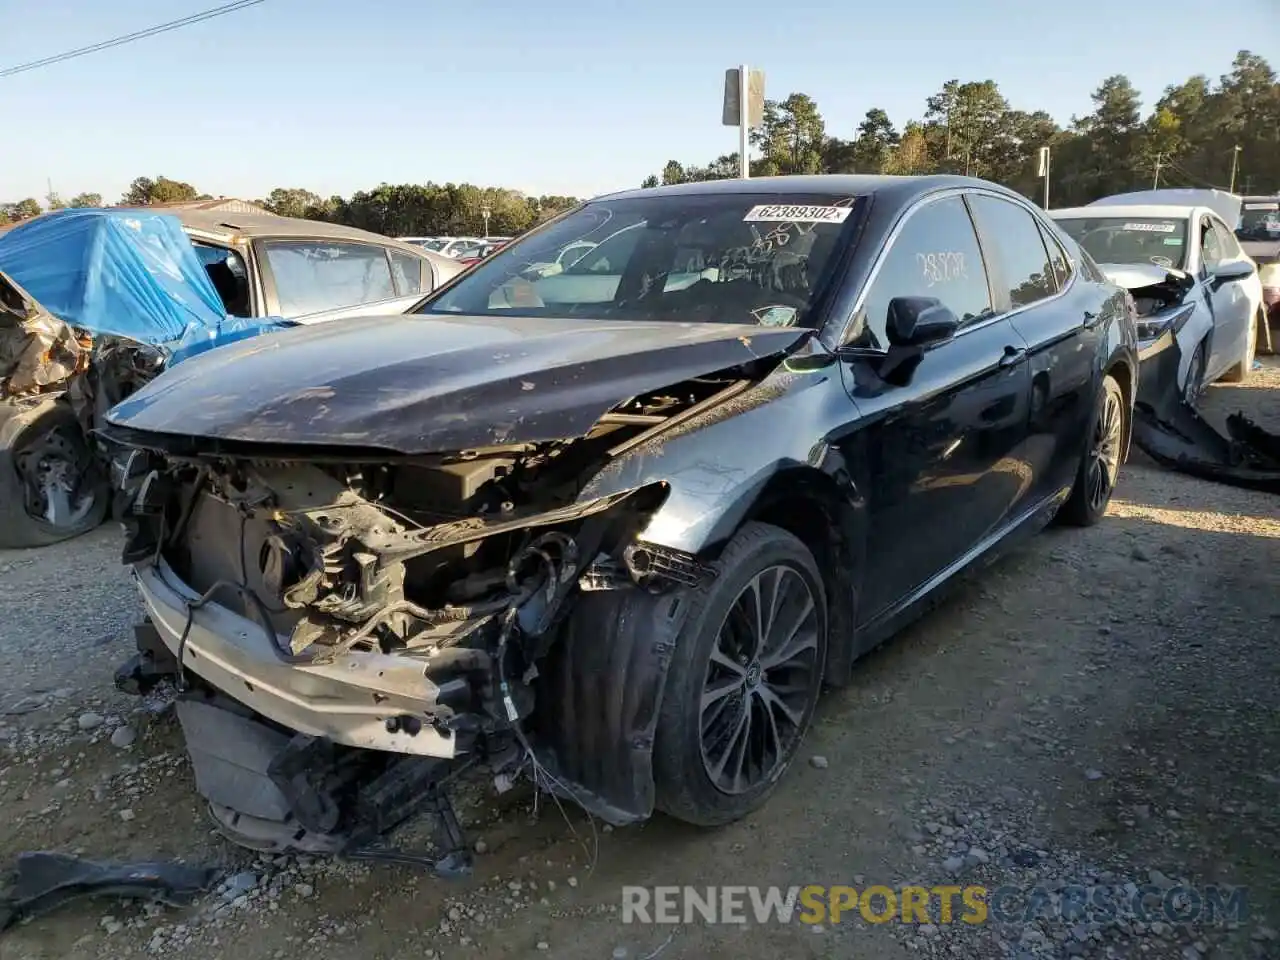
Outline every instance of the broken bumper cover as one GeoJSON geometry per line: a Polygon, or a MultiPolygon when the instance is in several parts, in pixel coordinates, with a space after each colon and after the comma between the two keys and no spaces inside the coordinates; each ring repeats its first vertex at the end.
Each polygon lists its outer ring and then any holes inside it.
{"type": "Polygon", "coordinates": [[[458,738],[429,724],[388,724],[389,719],[435,712],[442,689],[425,676],[423,664],[415,659],[372,652],[349,651],[326,663],[294,664],[281,659],[263,625],[214,602],[192,609],[200,595],[182,582],[162,558],[153,563],[135,564],[134,571],[148,614],[163,643],[183,667],[262,716],[293,730],[348,746],[429,757],[454,758],[458,738]]]}
{"type": "Polygon", "coordinates": [[[1266,431],[1238,413],[1226,417],[1226,436],[1204,419],[1194,407],[1186,403],[1176,381],[1183,354],[1171,334],[1166,333],[1159,343],[1144,349],[1141,355],[1140,383],[1134,412],[1133,441],[1145,453],[1162,466],[1215,482],[1280,494],[1280,437],[1266,431]]]}

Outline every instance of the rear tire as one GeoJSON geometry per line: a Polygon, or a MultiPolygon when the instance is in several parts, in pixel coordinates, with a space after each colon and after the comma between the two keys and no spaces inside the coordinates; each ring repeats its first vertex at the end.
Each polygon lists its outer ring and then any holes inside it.
{"type": "Polygon", "coordinates": [[[797,754],[820,694],[827,649],[828,614],[822,577],[813,556],[798,538],[774,525],[748,523],[733,537],[717,562],[717,577],[687,596],[691,608],[675,644],[656,729],[653,759],[657,808],[669,815],[699,826],[716,826],[736,821],[765,802],[797,754]]]}
{"type": "Polygon", "coordinates": [[[18,412],[15,417],[23,419],[9,447],[0,451],[0,548],[24,548],[44,546],[78,537],[102,524],[111,505],[110,487],[74,414],[64,403],[58,402],[27,412],[18,412]],[[66,509],[58,523],[32,513],[42,505],[37,501],[58,483],[51,470],[72,488],[66,492],[66,509]],[[33,490],[28,480],[35,473],[44,479],[43,492],[33,490]]]}
{"type": "Polygon", "coordinates": [[[1129,411],[1122,389],[1111,375],[1103,378],[1102,386],[1089,427],[1085,448],[1070,497],[1059,514],[1061,521],[1071,526],[1086,527],[1096,524],[1104,515],[1115,487],[1128,429],[1129,411]]]}
{"type": "Polygon", "coordinates": [[[1239,363],[1228,370],[1221,379],[1225,382],[1234,383],[1242,383],[1249,380],[1256,351],[1257,339],[1260,322],[1256,316],[1249,324],[1244,353],[1239,363]]]}

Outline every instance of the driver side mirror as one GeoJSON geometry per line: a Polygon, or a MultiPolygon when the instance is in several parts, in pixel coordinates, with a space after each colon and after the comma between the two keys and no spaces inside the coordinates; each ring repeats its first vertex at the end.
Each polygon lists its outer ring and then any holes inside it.
{"type": "Polygon", "coordinates": [[[1244,279],[1254,274],[1256,268],[1254,263],[1248,259],[1238,259],[1218,263],[1211,272],[1216,287],[1229,282],[1244,279]]]}
{"type": "Polygon", "coordinates": [[[953,337],[960,327],[960,319],[938,299],[927,297],[896,297],[888,303],[886,331],[889,342],[892,346],[913,347],[922,347],[942,342],[953,337]]]}

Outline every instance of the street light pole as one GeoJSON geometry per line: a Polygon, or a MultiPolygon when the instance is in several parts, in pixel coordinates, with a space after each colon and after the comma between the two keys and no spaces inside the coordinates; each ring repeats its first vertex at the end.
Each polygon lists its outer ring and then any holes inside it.
{"type": "Polygon", "coordinates": [[[746,179],[750,177],[749,156],[749,100],[750,84],[748,68],[746,64],[741,64],[739,70],[739,120],[740,142],[740,177],[746,179]]]}
{"type": "Polygon", "coordinates": [[[487,205],[481,207],[481,212],[484,223],[483,237],[488,237],[489,233],[489,222],[491,214],[491,208],[487,205]]]}
{"type": "Polygon", "coordinates": [[[1229,193],[1234,193],[1235,184],[1238,166],[1238,158],[1241,151],[1241,147],[1237,145],[1233,147],[1233,154],[1230,178],[1229,193]]]}

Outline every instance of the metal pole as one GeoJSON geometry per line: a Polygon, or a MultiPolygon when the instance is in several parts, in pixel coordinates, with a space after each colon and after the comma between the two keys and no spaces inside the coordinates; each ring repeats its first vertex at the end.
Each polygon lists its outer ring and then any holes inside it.
{"type": "Polygon", "coordinates": [[[1050,186],[1051,151],[1046,148],[1045,161],[1044,190],[1044,198],[1043,207],[1046,212],[1049,208],[1050,186]]]}
{"type": "Polygon", "coordinates": [[[745,179],[750,177],[749,154],[749,77],[747,64],[741,64],[739,70],[739,120],[740,142],[740,177],[745,179]]]}
{"type": "Polygon", "coordinates": [[[1233,146],[1233,155],[1230,179],[1229,193],[1234,193],[1235,184],[1237,172],[1238,157],[1241,149],[1239,145],[1233,146]]]}
{"type": "Polygon", "coordinates": [[[1158,189],[1159,178],[1160,174],[1162,159],[1162,154],[1158,153],[1156,156],[1153,184],[1153,189],[1158,189]]]}

